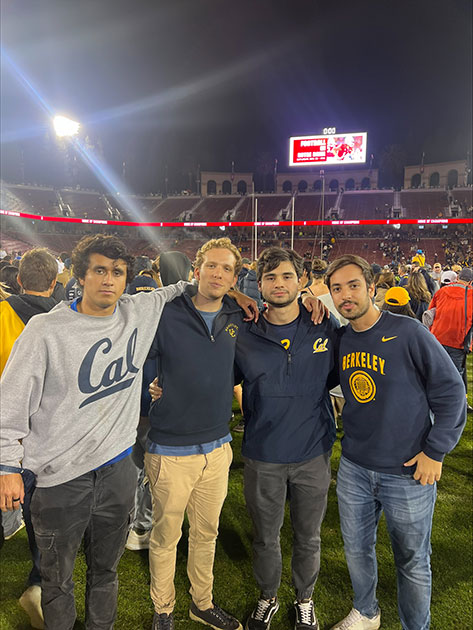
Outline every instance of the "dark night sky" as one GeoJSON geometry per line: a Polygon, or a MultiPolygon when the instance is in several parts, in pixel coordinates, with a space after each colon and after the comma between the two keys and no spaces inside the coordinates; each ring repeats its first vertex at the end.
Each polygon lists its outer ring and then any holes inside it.
{"type": "MultiPolygon", "coordinates": [[[[2,0],[2,47],[53,109],[68,113],[82,122],[90,137],[101,137],[106,161],[121,173],[121,161],[126,160],[129,185],[136,190],[159,190],[166,162],[177,185],[179,175],[193,169],[199,161],[203,169],[229,170],[233,159],[237,170],[254,170],[262,156],[279,159],[280,171],[287,165],[287,140],[290,135],[318,133],[326,126],[336,126],[339,132],[368,130],[369,152],[378,157],[387,144],[400,144],[406,152],[407,162],[416,163],[424,150],[427,162],[464,158],[471,148],[472,76],[472,13],[470,0],[341,0],[337,2],[261,0],[134,0],[2,0]]],[[[36,151],[47,131],[48,117],[20,83],[9,65],[2,63],[2,142],[4,173],[13,172],[19,138],[25,151],[36,151]]]]}

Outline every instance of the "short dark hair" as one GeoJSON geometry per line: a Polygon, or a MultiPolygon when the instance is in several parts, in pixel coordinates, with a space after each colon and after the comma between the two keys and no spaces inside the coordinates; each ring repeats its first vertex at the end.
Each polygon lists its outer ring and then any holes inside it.
{"type": "Polygon", "coordinates": [[[90,261],[90,255],[96,253],[104,256],[113,260],[121,259],[127,264],[127,272],[126,283],[131,282],[134,276],[134,256],[128,253],[125,245],[118,237],[111,235],[98,234],[96,235],[83,237],[77,244],[72,253],[73,272],[76,279],[84,279],[88,269],[90,261]]]}
{"type": "Polygon", "coordinates": [[[10,264],[3,267],[0,272],[0,281],[6,286],[6,290],[11,294],[18,295],[21,293],[21,287],[17,281],[18,272],[18,268],[10,264]]]}
{"type": "Polygon", "coordinates": [[[26,252],[20,260],[18,275],[22,285],[25,291],[43,292],[48,290],[58,274],[58,265],[56,260],[52,254],[45,248],[35,248],[26,252]]]}
{"type": "Polygon", "coordinates": [[[335,272],[344,267],[352,264],[358,266],[362,272],[364,278],[366,282],[367,287],[371,286],[374,282],[374,275],[370,264],[364,259],[356,255],[348,254],[336,259],[330,264],[326,272],[325,278],[325,282],[330,291],[330,285],[331,277],[335,272]]]}
{"type": "Polygon", "coordinates": [[[261,281],[263,274],[270,272],[277,268],[282,262],[290,262],[294,267],[298,280],[302,277],[304,267],[303,266],[303,258],[295,251],[291,249],[283,249],[279,247],[269,247],[262,252],[259,257],[257,263],[257,278],[258,282],[261,281]]]}

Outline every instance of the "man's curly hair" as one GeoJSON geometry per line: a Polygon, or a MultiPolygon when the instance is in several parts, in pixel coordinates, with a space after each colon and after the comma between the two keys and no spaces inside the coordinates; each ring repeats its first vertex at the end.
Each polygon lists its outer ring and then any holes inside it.
{"type": "Polygon", "coordinates": [[[96,235],[83,237],[77,244],[72,253],[72,263],[74,276],[78,279],[84,279],[89,267],[91,254],[99,254],[104,256],[113,260],[121,259],[127,264],[127,273],[126,282],[129,283],[134,279],[134,256],[128,253],[125,245],[118,237],[110,235],[98,234],[96,235]]]}
{"type": "Polygon", "coordinates": [[[225,237],[217,239],[212,239],[203,244],[196,254],[196,257],[194,263],[194,268],[200,268],[204,261],[204,257],[207,252],[212,249],[227,249],[234,255],[235,259],[234,274],[238,275],[242,267],[242,261],[240,253],[236,247],[232,244],[230,239],[225,237]]]}

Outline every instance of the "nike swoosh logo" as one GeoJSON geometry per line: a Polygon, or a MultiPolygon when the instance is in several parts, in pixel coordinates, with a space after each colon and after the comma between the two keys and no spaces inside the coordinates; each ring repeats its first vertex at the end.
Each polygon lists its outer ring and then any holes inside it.
{"type": "Polygon", "coordinates": [[[386,342],[397,338],[397,336],[389,337],[385,337],[383,336],[381,341],[384,342],[386,342]]]}

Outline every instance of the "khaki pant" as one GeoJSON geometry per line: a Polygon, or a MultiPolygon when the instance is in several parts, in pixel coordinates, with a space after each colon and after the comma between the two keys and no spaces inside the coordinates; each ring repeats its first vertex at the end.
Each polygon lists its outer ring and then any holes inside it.
{"type": "Polygon", "coordinates": [[[227,443],[206,455],[174,456],[164,456],[145,453],[145,466],[153,499],[153,527],[150,540],[149,557],[151,580],[150,592],[157,614],[173,612],[175,601],[174,582],[177,544],[182,534],[182,524],[186,510],[189,522],[189,537],[187,571],[191,586],[190,591],[194,604],[202,610],[212,607],[213,566],[220,513],[227,493],[228,481],[228,471],[233,457],[231,445],[227,443]]]}

